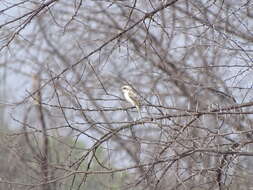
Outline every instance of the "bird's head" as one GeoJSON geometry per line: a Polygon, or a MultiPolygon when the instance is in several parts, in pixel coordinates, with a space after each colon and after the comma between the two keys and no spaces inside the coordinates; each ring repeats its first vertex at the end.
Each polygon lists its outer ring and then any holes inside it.
{"type": "Polygon", "coordinates": [[[132,91],[132,87],[128,85],[125,85],[121,87],[122,91],[125,92],[132,91]]]}

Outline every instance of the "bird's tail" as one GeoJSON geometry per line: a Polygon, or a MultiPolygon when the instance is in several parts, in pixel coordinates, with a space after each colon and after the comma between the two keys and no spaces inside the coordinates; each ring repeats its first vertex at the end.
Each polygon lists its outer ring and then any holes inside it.
{"type": "Polygon", "coordinates": [[[140,105],[136,105],[136,109],[137,109],[139,115],[139,119],[142,119],[141,110],[140,109],[140,105]]]}

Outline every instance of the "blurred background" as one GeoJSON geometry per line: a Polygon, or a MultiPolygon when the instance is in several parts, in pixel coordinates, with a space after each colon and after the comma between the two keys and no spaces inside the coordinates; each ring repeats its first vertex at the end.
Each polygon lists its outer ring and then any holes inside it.
{"type": "Polygon", "coordinates": [[[243,190],[253,189],[253,145],[252,123],[253,91],[253,0],[152,0],[1,0],[0,5],[0,133],[0,189],[13,190],[19,189],[50,190],[75,190],[84,189],[105,190],[127,189],[137,190],[192,189],[196,190],[211,189],[222,189],[243,190]],[[120,88],[124,85],[131,85],[141,97],[141,118],[134,106],[126,102],[120,88]]]}

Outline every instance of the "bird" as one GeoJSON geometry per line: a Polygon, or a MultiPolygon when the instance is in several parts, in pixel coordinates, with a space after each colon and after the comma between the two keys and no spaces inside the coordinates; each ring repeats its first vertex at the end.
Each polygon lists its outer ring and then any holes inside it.
{"type": "Polygon", "coordinates": [[[37,105],[41,103],[41,99],[40,84],[40,78],[39,74],[33,74],[31,78],[32,78],[32,94],[33,92],[32,96],[34,104],[35,105],[37,105]]]}
{"type": "Polygon", "coordinates": [[[140,98],[132,87],[128,85],[125,85],[121,87],[121,89],[126,100],[134,106],[135,106],[139,114],[140,114],[140,98]]]}

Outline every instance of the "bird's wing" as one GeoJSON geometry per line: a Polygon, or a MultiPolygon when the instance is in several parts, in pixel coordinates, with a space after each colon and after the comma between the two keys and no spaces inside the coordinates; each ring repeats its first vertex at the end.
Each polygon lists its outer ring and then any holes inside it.
{"type": "Polygon", "coordinates": [[[134,92],[130,91],[129,93],[129,97],[130,96],[135,99],[138,100],[141,98],[134,92]]]}

